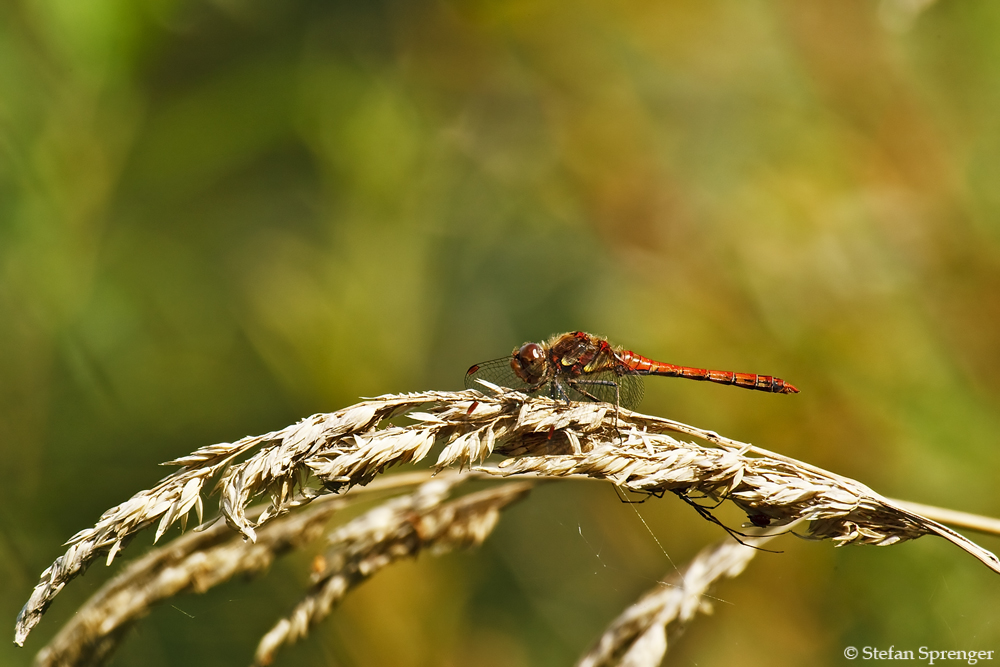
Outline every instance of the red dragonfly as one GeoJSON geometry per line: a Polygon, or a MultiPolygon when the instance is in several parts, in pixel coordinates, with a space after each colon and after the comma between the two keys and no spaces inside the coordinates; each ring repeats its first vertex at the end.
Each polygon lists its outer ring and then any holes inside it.
{"type": "Polygon", "coordinates": [[[554,399],[607,402],[630,409],[636,408],[643,397],[642,376],[653,375],[684,378],[732,385],[748,389],[783,394],[798,393],[798,389],[778,377],[678,366],[649,359],[632,351],[613,346],[605,339],[585,332],[571,332],[554,336],[544,343],[529,342],[514,350],[510,356],[473,365],[467,372],[464,383],[467,388],[483,389],[477,380],[484,380],[533,395],[546,395],[554,399]]]}

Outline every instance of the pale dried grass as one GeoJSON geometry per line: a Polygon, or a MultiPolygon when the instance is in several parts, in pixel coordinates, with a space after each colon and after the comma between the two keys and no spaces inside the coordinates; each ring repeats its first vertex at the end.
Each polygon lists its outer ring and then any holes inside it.
{"type": "Polygon", "coordinates": [[[262,639],[255,654],[255,665],[270,665],[277,650],[304,637],[310,628],[327,616],[331,610],[351,589],[383,568],[403,558],[414,557],[423,550],[436,555],[460,548],[480,545],[493,529],[503,508],[525,496],[531,487],[531,483],[514,483],[471,494],[454,501],[442,504],[444,498],[460,478],[454,476],[423,485],[417,492],[391,501],[338,529],[329,538],[330,545],[313,574],[314,585],[288,616],[280,621],[262,639]]]}
{"type": "MultiPolygon", "coordinates": [[[[133,624],[147,614],[156,603],[186,592],[202,593],[239,574],[250,575],[264,571],[281,553],[306,546],[318,537],[336,512],[360,498],[359,494],[329,495],[318,498],[302,511],[279,517],[258,530],[256,542],[247,541],[221,521],[201,531],[192,531],[144,556],[99,589],[35,658],[35,667],[99,665],[113,653],[133,624]]],[[[364,491],[387,491],[423,482],[415,492],[387,501],[331,533],[326,554],[318,560],[322,565],[313,575],[316,583],[292,612],[261,640],[255,664],[269,664],[278,648],[304,637],[309,627],[323,618],[348,591],[381,568],[401,558],[413,557],[426,550],[433,554],[480,544],[492,530],[503,508],[526,495],[532,483],[507,483],[445,503],[456,485],[481,475],[446,472],[433,479],[429,473],[393,475],[373,483],[364,491]]],[[[247,514],[260,516],[263,506],[247,514]]]]}
{"type": "Polygon", "coordinates": [[[699,613],[712,613],[712,599],[708,594],[721,579],[737,577],[758,552],[758,548],[773,538],[774,534],[753,530],[755,534],[746,536],[743,541],[725,540],[705,548],[684,568],[671,573],[618,616],[592,648],[577,662],[577,667],[654,667],[660,665],[668,650],[669,642],[679,636],[689,622],[699,613]]]}
{"type": "MultiPolygon", "coordinates": [[[[797,534],[816,539],[830,539],[838,546],[852,543],[885,546],[933,533],[945,538],[1000,573],[1000,563],[996,556],[930,518],[881,496],[859,482],[823,470],[803,462],[683,424],[598,403],[563,403],[490,386],[487,396],[475,391],[422,393],[384,396],[332,413],[315,415],[285,429],[197,450],[168,464],[182,467],[153,487],[105,513],[94,527],[72,537],[68,550],[45,571],[17,620],[15,640],[20,645],[62,587],[103,554],[109,561],[138,531],[157,523],[154,542],[175,522],[183,525],[192,509],[202,521],[204,486],[217,479],[221,515],[242,537],[253,543],[267,523],[303,504],[368,483],[390,466],[424,460],[435,443],[444,443],[435,467],[469,468],[494,453],[508,457],[498,466],[478,469],[495,476],[523,475],[548,478],[587,478],[607,480],[629,491],[654,494],[673,492],[693,505],[703,499],[734,502],[755,523],[777,528],[802,525],[797,534]],[[258,515],[247,513],[248,504],[264,493],[271,501],[258,515]],[[386,420],[404,414],[415,423],[407,425],[385,424],[386,420]]],[[[384,543],[368,541],[373,560],[365,566],[365,552],[344,552],[330,557],[358,568],[354,574],[331,574],[301,606],[262,643],[258,658],[265,659],[272,646],[300,637],[306,627],[325,614],[351,579],[385,561],[384,543]]],[[[456,539],[468,541],[476,531],[456,539]]]]}

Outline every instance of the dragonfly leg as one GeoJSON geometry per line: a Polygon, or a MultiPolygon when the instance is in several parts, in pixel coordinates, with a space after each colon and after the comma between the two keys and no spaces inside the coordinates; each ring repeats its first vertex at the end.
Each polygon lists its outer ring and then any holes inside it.
{"type": "MultiPolygon", "coordinates": [[[[541,389],[541,388],[547,384],[547,381],[543,381],[533,385],[518,389],[516,387],[515,390],[530,396],[541,389]]],[[[552,391],[550,387],[550,396],[552,391]]]]}
{"type": "Polygon", "coordinates": [[[624,489],[620,486],[614,484],[614,488],[619,499],[624,504],[642,504],[650,497],[654,497],[660,499],[664,496],[665,490],[656,491],[638,490],[624,489]],[[629,492],[643,495],[642,499],[638,500],[629,500],[625,494],[629,492]]]}
{"type": "Polygon", "coordinates": [[[570,399],[565,389],[562,385],[562,383],[557,380],[552,380],[550,387],[550,397],[554,400],[562,399],[569,403],[570,399]]]}
{"type": "Polygon", "coordinates": [[[567,380],[567,383],[575,390],[582,395],[596,402],[602,402],[602,400],[585,389],[581,385],[613,386],[615,388],[616,402],[616,407],[620,402],[620,388],[617,382],[609,380],[567,380]]]}

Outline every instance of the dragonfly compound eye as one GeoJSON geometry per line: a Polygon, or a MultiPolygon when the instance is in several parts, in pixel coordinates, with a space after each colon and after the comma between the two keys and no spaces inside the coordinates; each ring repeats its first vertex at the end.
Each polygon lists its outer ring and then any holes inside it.
{"type": "Polygon", "coordinates": [[[543,377],[545,370],[545,354],[543,348],[536,343],[526,343],[513,354],[510,363],[512,369],[521,380],[529,384],[535,384],[543,377]]]}

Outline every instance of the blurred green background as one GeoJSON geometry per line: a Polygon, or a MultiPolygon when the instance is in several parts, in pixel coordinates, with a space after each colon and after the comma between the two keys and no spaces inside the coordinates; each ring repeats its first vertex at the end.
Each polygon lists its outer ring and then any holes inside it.
{"type": "MultiPolygon", "coordinates": [[[[65,539],[167,472],[156,464],[209,443],[260,433],[385,392],[460,388],[466,367],[554,333],[582,328],[666,362],[777,375],[803,389],[791,398],[665,378],[649,380],[643,410],[718,431],[857,478],[886,495],[1000,516],[1000,3],[971,0],[587,2],[335,2],[236,0],[14,0],[0,5],[0,578],[0,605],[9,625],[65,539]]],[[[482,551],[406,563],[365,584],[304,644],[278,656],[285,665],[570,665],[620,609],[721,533],[674,498],[624,506],[604,484],[548,484],[509,512],[482,551]]],[[[844,646],[1000,650],[1000,578],[943,540],[930,538],[879,550],[788,539],[717,591],[716,615],[700,619],[672,649],[671,664],[841,665],[844,646]]],[[[116,665],[244,665],[275,616],[290,607],[307,578],[307,554],[280,561],[266,578],[172,601],[133,630],[116,665]]],[[[95,568],[65,589],[23,649],[0,644],[0,665],[22,665],[119,565],[95,568]]],[[[144,534],[123,555],[135,558],[152,540],[144,534]]]]}

